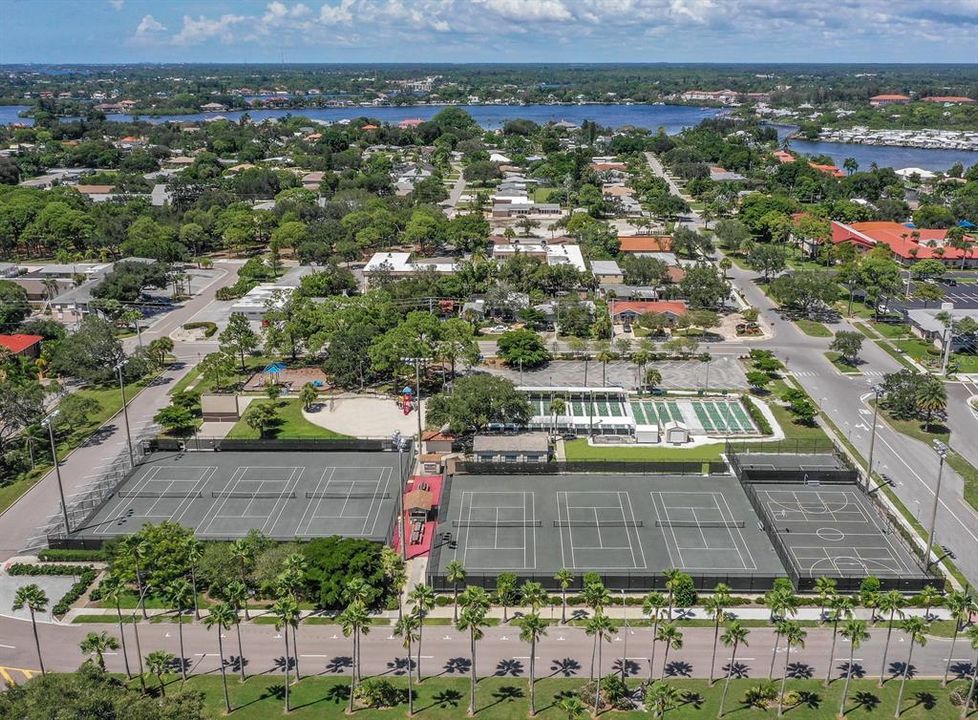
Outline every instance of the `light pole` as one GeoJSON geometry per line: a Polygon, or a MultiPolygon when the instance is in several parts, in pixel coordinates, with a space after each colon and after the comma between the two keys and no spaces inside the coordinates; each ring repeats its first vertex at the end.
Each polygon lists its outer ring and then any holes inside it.
{"type": "Polygon", "coordinates": [[[418,437],[417,446],[420,452],[422,437],[422,419],[421,414],[422,412],[420,380],[420,368],[422,364],[432,359],[428,357],[416,356],[418,357],[405,357],[401,358],[402,362],[413,365],[415,369],[416,381],[415,394],[417,405],[417,415],[418,437]]]}
{"type": "Polygon", "coordinates": [[[628,627],[627,620],[627,611],[625,591],[623,588],[621,591],[623,618],[623,654],[621,666],[621,676],[623,682],[626,676],[627,654],[628,627]]]}
{"type": "Polygon", "coordinates": [[[948,319],[945,323],[943,338],[941,373],[942,377],[947,375],[951,345],[953,338],[951,321],[948,319]]]}
{"type": "Polygon", "coordinates": [[[852,317],[852,310],[854,291],[856,280],[855,278],[851,278],[847,283],[849,291],[849,297],[847,313],[847,317],[852,317]]]}
{"type": "Polygon", "coordinates": [[[871,389],[875,396],[869,453],[868,457],[866,475],[866,486],[867,490],[871,488],[872,482],[873,463],[877,428],[878,411],[881,397],[885,388],[880,384],[874,384],[871,389]]]}
{"type": "Polygon", "coordinates": [[[129,422],[124,382],[122,370],[125,363],[121,362],[114,367],[117,372],[118,376],[123,406],[123,410],[125,426],[127,438],[128,449],[130,460],[130,467],[134,468],[135,465],[133,448],[129,422]]]}
{"type": "Polygon", "coordinates": [[[66,538],[70,534],[71,530],[68,516],[59,464],[54,436],[53,423],[53,419],[58,416],[58,411],[56,410],[42,420],[42,424],[48,428],[51,447],[52,457],[55,469],[65,529],[66,538]]]}
{"type": "Polygon", "coordinates": [[[398,515],[399,537],[401,549],[401,555],[402,561],[406,562],[406,541],[404,497],[404,483],[403,462],[404,440],[401,435],[400,431],[395,431],[392,436],[392,441],[398,453],[399,466],[398,487],[398,515]]]}
{"type": "Polygon", "coordinates": [[[925,565],[925,569],[929,567],[931,563],[930,558],[935,536],[936,522],[942,479],[944,463],[949,450],[948,446],[942,442],[935,439],[933,442],[933,447],[939,458],[939,468],[934,496],[934,500],[932,508],[926,549],[924,557],[925,565]]]}

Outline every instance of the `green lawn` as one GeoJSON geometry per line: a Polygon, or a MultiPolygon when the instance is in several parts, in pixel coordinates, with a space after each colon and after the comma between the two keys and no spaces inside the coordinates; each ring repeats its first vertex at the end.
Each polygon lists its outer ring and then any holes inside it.
{"type": "MultiPolygon", "coordinates": [[[[344,676],[309,677],[290,687],[291,717],[298,719],[336,720],[345,717],[350,679],[344,676]]],[[[242,683],[229,671],[227,680],[234,717],[243,720],[263,720],[284,715],[283,676],[255,676],[242,683]]],[[[465,678],[432,677],[415,686],[415,715],[432,720],[456,720],[465,716],[468,702],[469,683],[465,678]]],[[[477,717],[487,720],[509,720],[528,716],[528,681],[521,677],[493,677],[480,680],[477,685],[477,717]]],[[[904,693],[901,717],[906,720],[953,720],[961,712],[948,700],[951,690],[967,690],[966,681],[956,681],[944,690],[936,680],[909,680],[904,693]]],[[[837,679],[826,689],[819,680],[789,680],[785,688],[798,694],[799,703],[785,711],[786,717],[813,720],[829,720],[836,717],[845,682],[837,679]]],[[[873,679],[854,679],[850,684],[846,716],[863,720],[893,717],[900,683],[892,679],[880,690],[873,679]]],[[[665,718],[696,719],[717,717],[723,682],[709,688],[706,680],[669,680],[681,693],[675,704],[669,708],[665,718]]],[[[560,699],[579,690],[585,680],[545,677],[536,682],[536,703],[539,717],[545,720],[562,720],[568,716],[556,706],[560,699]]],[[[738,720],[756,720],[775,717],[775,706],[760,710],[742,703],[747,688],[766,682],[760,679],[732,680],[726,702],[727,715],[738,720]]],[[[190,677],[184,689],[204,693],[207,716],[214,718],[225,715],[220,676],[212,675],[190,677]]],[[[382,710],[362,709],[353,715],[364,720],[405,717],[406,705],[382,710]]],[[[602,711],[604,717],[635,720],[653,717],[648,711],[602,711]]],[[[166,676],[169,694],[177,692],[181,684],[177,675],[166,676]]],[[[407,687],[404,677],[387,676],[396,686],[407,687]]],[[[316,671],[307,660],[302,668],[305,673],[316,671]]],[[[541,673],[547,674],[549,663],[542,663],[541,673]]],[[[152,689],[157,683],[151,676],[147,682],[152,689]]],[[[638,685],[641,678],[632,678],[629,684],[638,685]]]]}
{"type": "MultiPolygon", "coordinates": [[[[324,428],[310,422],[303,417],[301,403],[296,399],[281,399],[274,401],[278,407],[278,423],[267,432],[267,437],[282,439],[328,439],[345,438],[349,436],[324,428]]],[[[268,404],[269,400],[256,400],[249,405],[242,419],[238,421],[228,434],[228,439],[259,439],[260,435],[259,431],[247,425],[247,417],[258,404],[268,404]]]]}
{"type": "Polygon", "coordinates": [[[906,338],[893,341],[893,345],[910,357],[919,362],[923,362],[928,358],[940,359],[940,351],[930,342],[917,338],[906,338]]]}
{"type": "Polygon", "coordinates": [[[565,442],[566,460],[650,461],[701,461],[705,462],[719,460],[725,443],[713,443],[690,448],[663,447],[615,446],[590,446],[585,438],[565,442]]]}
{"type": "Polygon", "coordinates": [[[833,334],[829,328],[822,323],[802,318],[794,321],[801,331],[807,335],[814,337],[832,337],[833,334]]]}
{"type": "Polygon", "coordinates": [[[957,372],[961,373],[970,374],[978,373],[978,354],[974,353],[963,354],[957,353],[951,354],[951,361],[957,365],[957,372]]]}
{"type": "Polygon", "coordinates": [[[834,367],[841,372],[847,374],[862,375],[861,371],[857,367],[846,362],[845,361],[840,353],[833,351],[829,351],[824,353],[825,356],[834,367]]]}
{"type": "Polygon", "coordinates": [[[872,322],[871,327],[881,336],[891,339],[902,338],[909,335],[909,327],[905,324],[897,324],[872,322]]]}
{"type": "Polygon", "coordinates": [[[556,188],[541,187],[534,190],[533,195],[535,203],[548,203],[551,195],[555,192],[556,188]]]}

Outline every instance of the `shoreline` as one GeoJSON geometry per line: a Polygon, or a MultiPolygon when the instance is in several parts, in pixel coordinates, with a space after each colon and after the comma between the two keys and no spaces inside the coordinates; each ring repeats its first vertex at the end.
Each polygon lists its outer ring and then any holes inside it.
{"type": "Polygon", "coordinates": [[[865,131],[861,129],[852,135],[852,130],[830,130],[821,132],[818,137],[813,139],[796,132],[786,136],[792,141],[816,142],[873,147],[912,148],[926,150],[973,152],[978,153],[978,131],[943,131],[925,130],[918,131],[884,130],[865,131]],[[940,132],[944,135],[933,135],[940,132]]]}

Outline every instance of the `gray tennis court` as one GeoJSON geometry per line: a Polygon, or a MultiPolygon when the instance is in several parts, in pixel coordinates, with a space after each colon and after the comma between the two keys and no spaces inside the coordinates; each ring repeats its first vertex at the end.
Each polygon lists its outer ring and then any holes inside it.
{"type": "Polygon", "coordinates": [[[275,539],[290,540],[337,535],[387,541],[399,486],[398,454],[389,452],[198,452],[154,452],[139,466],[71,537],[87,541],[98,541],[135,532],[146,523],[175,522],[192,528],[201,539],[239,538],[255,528],[275,539]]]}
{"type": "Polygon", "coordinates": [[[504,570],[552,584],[551,576],[562,567],[580,574],[591,571],[620,578],[627,576],[640,588],[643,577],[650,587],[666,568],[683,568],[708,588],[719,582],[732,582],[741,587],[758,587],[786,573],[738,481],[731,476],[686,476],[630,475],[604,476],[590,475],[456,475],[451,479],[439,513],[439,527],[430,572],[436,580],[452,560],[461,562],[470,575],[493,576],[504,570]]]}

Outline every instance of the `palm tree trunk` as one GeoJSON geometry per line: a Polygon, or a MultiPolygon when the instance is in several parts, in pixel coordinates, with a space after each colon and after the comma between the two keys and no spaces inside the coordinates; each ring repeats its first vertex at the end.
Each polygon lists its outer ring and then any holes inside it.
{"type": "Polygon", "coordinates": [[[957,637],[959,632],[959,623],[955,618],[955,625],[951,645],[949,650],[942,683],[942,687],[946,687],[948,682],[948,678],[951,661],[952,660],[957,637]]]}
{"type": "Polygon", "coordinates": [[[592,644],[592,654],[591,658],[589,679],[593,681],[594,679],[594,675],[595,661],[597,650],[597,637],[596,634],[592,644]]]}
{"type": "Polygon", "coordinates": [[[180,659],[179,657],[182,680],[185,683],[187,679],[186,668],[186,656],[184,648],[184,643],[183,628],[182,615],[177,615],[178,623],[178,632],[180,652],[180,659]]]}
{"type": "Polygon", "coordinates": [[[656,615],[652,628],[651,649],[649,663],[649,682],[652,683],[655,664],[656,642],[656,637],[658,621],[658,617],[656,615]]]}
{"type": "Polygon", "coordinates": [[[964,699],[962,703],[962,708],[960,716],[961,720],[963,720],[967,717],[975,687],[978,680],[978,657],[972,664],[972,673],[967,696],[964,699]]]}
{"type": "Polygon", "coordinates": [[[723,689],[720,702],[718,714],[718,718],[722,718],[724,705],[728,690],[730,680],[734,667],[737,649],[737,643],[735,642],[733,646],[723,689]]]}
{"type": "Polygon", "coordinates": [[[121,610],[121,606],[117,601],[116,605],[121,644],[123,655],[126,674],[129,681],[132,677],[128,660],[128,657],[124,632],[124,625],[121,610]]]}
{"type": "Polygon", "coordinates": [[[900,718],[902,701],[906,681],[909,674],[914,646],[914,638],[912,637],[907,659],[901,681],[901,685],[898,695],[894,718],[900,718]]]}
{"type": "Polygon", "coordinates": [[[888,652],[888,648],[892,631],[893,613],[891,612],[883,655],[879,680],[878,687],[882,688],[884,684],[884,677],[888,652]]]}
{"type": "Polygon", "coordinates": [[[359,632],[359,628],[354,626],[352,640],[353,646],[352,651],[353,663],[354,663],[351,674],[350,694],[349,698],[348,713],[352,714],[354,709],[354,698],[357,676],[357,666],[358,662],[357,649],[357,636],[359,632]]]}
{"type": "Polygon", "coordinates": [[[226,671],[223,650],[223,641],[221,635],[222,628],[218,624],[217,630],[219,649],[220,668],[222,677],[223,690],[227,713],[230,714],[232,710],[229,698],[226,675],[226,671]]]}
{"type": "Polygon", "coordinates": [[[30,610],[33,634],[34,636],[38,660],[42,676],[45,674],[45,668],[43,662],[41,650],[34,611],[32,607],[30,610]]]}
{"type": "Polygon", "coordinates": [[[162,678],[162,674],[158,675],[158,680],[160,688],[161,693],[161,697],[165,698],[165,685],[162,678]]]}
{"type": "Polygon", "coordinates": [[[783,701],[787,676],[791,645],[790,640],[786,648],[786,653],[785,662],[778,701],[778,710],[777,714],[780,718],[783,714],[783,701]]]}
{"type": "Polygon", "coordinates": [[[561,591],[562,601],[562,624],[566,624],[566,611],[567,607],[566,592],[566,588],[562,587],[561,591]]]}
{"type": "Polygon", "coordinates": [[[453,624],[458,624],[458,584],[455,582],[453,592],[453,624]]]}
{"type": "Polygon", "coordinates": [[[144,619],[148,619],[145,602],[145,590],[138,560],[134,560],[137,583],[139,591],[139,604],[144,619]]]}
{"type": "Polygon", "coordinates": [[[476,653],[475,632],[474,628],[470,628],[470,650],[471,654],[470,677],[470,700],[468,713],[470,717],[475,714],[476,710],[476,653]]]}
{"type": "MultiPolygon", "coordinates": [[[[138,631],[138,624],[134,621],[133,625],[139,668],[140,686],[144,694],[146,690],[144,674],[143,657],[142,655],[138,631]]],[[[133,618],[135,619],[135,614],[133,614],[133,618]]]]}
{"type": "Polygon", "coordinates": [[[421,659],[424,615],[419,612],[419,623],[418,632],[419,636],[418,640],[417,657],[417,682],[422,683],[421,659]]]}
{"type": "Polygon", "coordinates": [[[290,701],[290,695],[289,691],[290,681],[290,662],[291,658],[288,633],[288,626],[286,625],[284,634],[285,648],[285,655],[284,659],[285,665],[285,699],[286,713],[291,712],[290,701]]]}
{"type": "Polygon", "coordinates": [[[713,643],[709,681],[709,686],[712,687],[715,683],[714,675],[716,656],[719,634],[719,618],[715,622],[715,629],[713,643]]]}
{"type": "Polygon", "coordinates": [[[603,640],[599,640],[597,653],[598,657],[597,675],[595,679],[594,713],[596,717],[598,713],[600,698],[601,667],[602,663],[602,648],[603,640]]]}
{"type": "Polygon", "coordinates": [[[535,637],[531,639],[530,647],[529,670],[529,689],[530,711],[530,715],[533,716],[536,714],[535,705],[535,680],[534,676],[535,672],[535,647],[536,643],[535,637]]]}
{"type": "Polygon", "coordinates": [[[411,716],[414,714],[413,703],[413,684],[411,668],[412,645],[411,633],[409,629],[406,634],[407,638],[407,664],[406,673],[408,685],[408,715],[411,716]]]}
{"type": "Polygon", "coordinates": [[[191,566],[190,570],[192,590],[193,590],[193,603],[195,620],[200,621],[201,618],[199,610],[198,595],[196,580],[196,575],[195,568],[191,566]]]}
{"type": "Polygon", "coordinates": [[[830,653],[828,667],[825,680],[825,687],[829,686],[831,679],[832,668],[834,661],[834,650],[836,645],[837,635],[837,621],[833,625],[832,639],[830,649],[830,653]]]}
{"type": "Polygon", "coordinates": [[[667,666],[670,647],[670,642],[667,641],[665,647],[663,659],[662,669],[660,679],[664,681],[667,666]]]}
{"type": "Polygon", "coordinates": [[[775,640],[769,672],[769,680],[773,680],[773,673],[774,667],[776,660],[776,654],[778,647],[780,639],[780,633],[776,632],[775,636],[775,640]]]}
{"type": "Polygon", "coordinates": [[[239,648],[239,668],[242,682],[246,681],[245,668],[245,660],[243,654],[243,646],[240,626],[240,622],[235,623],[239,648]]]}
{"type": "Polygon", "coordinates": [[[845,706],[847,699],[848,692],[852,675],[852,668],[854,660],[854,652],[855,648],[851,645],[848,666],[847,665],[846,679],[843,691],[839,713],[839,717],[845,717],[845,706]]]}
{"type": "MultiPolygon", "coordinates": [[[[293,645],[293,649],[295,660],[296,671],[295,676],[297,682],[301,679],[300,675],[299,660],[297,637],[297,627],[293,625],[292,629],[293,645]]],[[[288,632],[288,628],[286,628],[286,632],[288,632]]]]}

